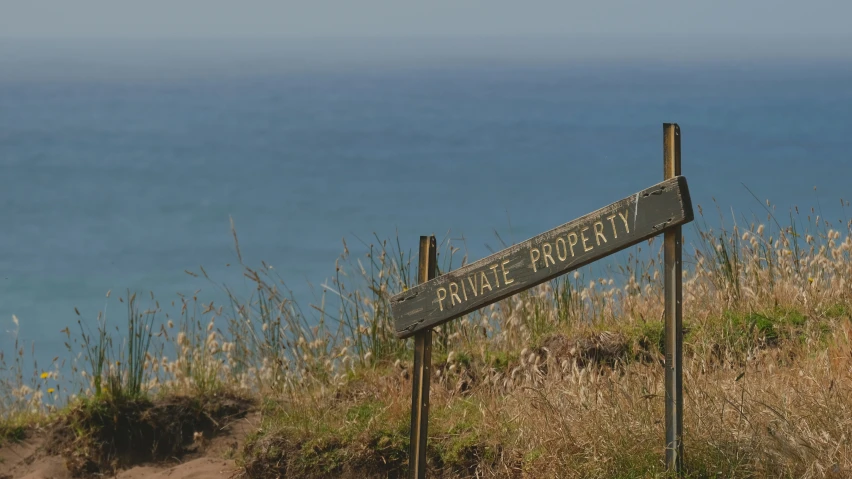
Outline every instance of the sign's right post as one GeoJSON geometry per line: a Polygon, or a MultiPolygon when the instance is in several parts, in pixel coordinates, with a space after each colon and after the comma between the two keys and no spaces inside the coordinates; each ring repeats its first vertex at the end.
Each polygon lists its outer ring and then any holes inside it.
{"type": "MultiPolygon", "coordinates": [[[[682,238],[681,225],[665,230],[664,237],[665,325],[665,391],[666,465],[668,470],[680,476],[683,470],[683,419],[682,346],[682,238]]],[[[679,126],[674,123],[664,123],[664,180],[681,175],[681,136],[679,126]]]]}

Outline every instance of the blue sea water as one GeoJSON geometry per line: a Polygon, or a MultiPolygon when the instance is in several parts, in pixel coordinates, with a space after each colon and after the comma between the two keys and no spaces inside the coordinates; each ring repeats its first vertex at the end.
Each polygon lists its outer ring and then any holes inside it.
{"type": "MultiPolygon", "coordinates": [[[[652,61],[492,61],[415,64],[276,69],[249,60],[218,58],[218,68],[174,70],[152,62],[123,75],[108,73],[109,61],[92,62],[89,74],[84,57],[72,59],[73,75],[66,64],[40,64],[7,48],[0,64],[0,344],[9,355],[13,315],[20,319],[20,340],[34,343],[41,363],[64,353],[62,329],[76,324],[75,306],[90,320],[105,306],[105,292],[153,291],[164,305],[182,294],[214,295],[212,283],[184,273],[203,265],[215,280],[243,288],[228,219],[235,221],[245,262],[253,266],[268,261],[302,301],[312,302],[318,286],[332,276],[344,237],[355,255],[366,251],[358,240],[399,237],[405,247],[415,249],[419,234],[464,238],[471,260],[500,247],[495,231],[507,242],[518,242],[662,180],[662,122],[678,122],[682,130],[683,174],[688,178],[694,202],[708,209],[715,197],[725,214],[766,216],[745,185],[762,200],[771,199],[783,217],[792,206],[820,209],[831,222],[848,219],[839,198],[852,199],[852,64],[833,61],[656,62],[652,61]]],[[[110,303],[114,321],[123,321],[119,305],[110,303]]]]}

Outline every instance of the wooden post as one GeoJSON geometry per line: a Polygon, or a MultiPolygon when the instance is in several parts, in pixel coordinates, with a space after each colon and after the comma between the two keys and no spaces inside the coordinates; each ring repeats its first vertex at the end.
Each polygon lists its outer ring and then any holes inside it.
{"type": "MultiPolygon", "coordinates": [[[[431,367],[432,328],[427,328],[416,333],[414,337],[415,346],[414,355],[414,365],[412,379],[412,400],[409,457],[409,479],[424,479],[426,475],[429,399],[431,367]]],[[[437,266],[436,238],[432,236],[421,236],[419,250],[418,282],[423,283],[435,277],[437,266]]]]}
{"type": "MultiPolygon", "coordinates": [[[[683,410],[682,381],[682,240],[681,225],[664,231],[665,303],[665,390],[666,464],[668,470],[679,476],[682,474],[683,460],[682,418],[683,410]]],[[[681,175],[681,139],[679,125],[671,123],[664,123],[664,180],[681,175]]]]}

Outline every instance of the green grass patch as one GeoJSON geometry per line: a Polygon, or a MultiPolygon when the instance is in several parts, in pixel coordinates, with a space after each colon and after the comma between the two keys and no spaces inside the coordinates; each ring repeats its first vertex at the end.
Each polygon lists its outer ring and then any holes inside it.
{"type": "Polygon", "coordinates": [[[837,303],[827,307],[823,314],[830,319],[835,319],[845,317],[850,317],[850,313],[849,309],[845,304],[837,303]]]}
{"type": "Polygon", "coordinates": [[[0,446],[5,444],[23,441],[26,437],[27,428],[24,424],[4,423],[0,423],[0,446]]]}
{"type": "Polygon", "coordinates": [[[630,333],[635,339],[634,343],[638,345],[643,350],[653,352],[661,352],[665,350],[665,325],[663,321],[647,321],[638,324],[630,333]]]}
{"type": "Polygon", "coordinates": [[[495,431],[486,429],[484,414],[478,403],[474,400],[458,398],[454,400],[444,407],[434,412],[430,418],[430,450],[438,468],[457,474],[469,474],[481,463],[492,464],[496,462],[500,452],[501,436],[511,433],[508,424],[495,438],[495,431]]]}
{"type": "Polygon", "coordinates": [[[472,364],[472,355],[465,351],[458,351],[460,352],[455,352],[453,358],[453,362],[462,366],[465,368],[470,368],[472,364]]]}
{"type": "Polygon", "coordinates": [[[353,424],[357,426],[366,426],[369,421],[381,414],[384,404],[375,400],[368,400],[366,402],[354,405],[347,410],[346,415],[346,419],[349,424],[353,424]]]}
{"type": "MultiPolygon", "coordinates": [[[[345,392],[337,401],[319,401],[311,407],[301,403],[284,403],[266,412],[260,432],[247,441],[240,463],[252,477],[344,477],[398,477],[407,471],[409,451],[410,398],[400,400],[398,391],[381,387],[382,382],[391,380],[367,373],[353,383],[340,388],[345,392]]],[[[436,474],[465,475],[483,463],[495,463],[500,455],[502,438],[512,433],[508,425],[495,436],[494,431],[486,428],[480,403],[457,397],[446,403],[433,399],[429,423],[429,470],[436,474]]]]}
{"type": "MultiPolygon", "coordinates": [[[[630,356],[635,359],[639,359],[649,354],[662,353],[665,351],[665,325],[664,321],[643,321],[632,327],[623,328],[624,332],[630,340],[628,342],[632,348],[630,356]]],[[[685,340],[695,335],[695,329],[691,322],[683,320],[682,327],[684,332],[683,337],[685,340]]]]}
{"type": "Polygon", "coordinates": [[[515,351],[492,351],[488,350],[485,354],[485,361],[490,367],[502,372],[507,372],[513,364],[519,363],[519,353],[515,351]]]}
{"type": "Polygon", "coordinates": [[[331,477],[367,477],[373,474],[389,473],[394,474],[401,472],[408,456],[408,439],[409,417],[407,410],[376,396],[376,387],[371,382],[375,374],[356,372],[351,380],[340,391],[337,401],[322,401],[323,407],[298,403],[280,403],[264,411],[264,417],[260,432],[248,438],[239,462],[252,477],[304,477],[308,478],[331,477]]]}
{"type": "Polygon", "coordinates": [[[740,345],[748,347],[761,346],[777,346],[781,341],[796,339],[805,339],[805,329],[809,319],[798,310],[777,308],[766,312],[754,312],[742,313],[730,311],[726,312],[723,317],[723,324],[726,343],[730,345],[740,345]]]}
{"type": "Polygon", "coordinates": [[[53,413],[43,411],[39,412],[16,412],[7,414],[5,417],[0,417],[0,446],[7,444],[20,442],[26,439],[30,431],[35,428],[43,427],[52,422],[57,415],[62,413],[53,412],[53,413]]]}
{"type": "Polygon", "coordinates": [[[60,454],[66,459],[66,465],[71,473],[77,475],[113,473],[119,469],[136,464],[178,457],[189,451],[194,442],[194,434],[198,432],[206,438],[212,437],[231,420],[244,416],[252,406],[251,399],[231,394],[219,394],[207,396],[166,396],[152,400],[143,397],[114,399],[110,397],[81,400],[71,407],[53,426],[47,448],[60,454]]]}

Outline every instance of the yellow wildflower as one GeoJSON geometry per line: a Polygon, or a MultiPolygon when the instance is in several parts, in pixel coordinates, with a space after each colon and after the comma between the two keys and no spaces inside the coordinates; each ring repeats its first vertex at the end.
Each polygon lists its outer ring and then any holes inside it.
{"type": "Polygon", "coordinates": [[[55,391],[55,389],[53,388],[48,388],[47,392],[50,394],[53,394],[55,391]]]}
{"type": "Polygon", "coordinates": [[[42,380],[43,379],[47,379],[49,376],[50,375],[46,372],[42,372],[40,376],[42,380]]]}

